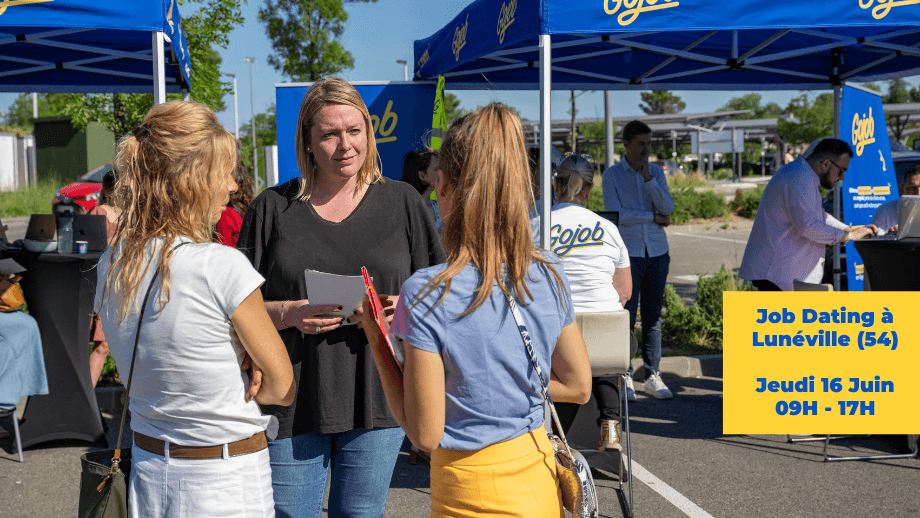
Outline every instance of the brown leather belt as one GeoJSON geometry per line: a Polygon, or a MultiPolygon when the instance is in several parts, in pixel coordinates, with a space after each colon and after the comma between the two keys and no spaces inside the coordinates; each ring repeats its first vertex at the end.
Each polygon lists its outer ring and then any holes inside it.
{"type": "MultiPolygon", "coordinates": [[[[169,450],[169,458],[192,459],[215,459],[223,457],[223,445],[198,447],[181,445],[170,443],[169,450]]],[[[227,444],[230,457],[257,452],[267,448],[267,440],[264,432],[259,432],[249,438],[227,444]]],[[[153,438],[140,433],[134,432],[134,445],[146,451],[161,456],[165,456],[165,441],[153,438]]]]}

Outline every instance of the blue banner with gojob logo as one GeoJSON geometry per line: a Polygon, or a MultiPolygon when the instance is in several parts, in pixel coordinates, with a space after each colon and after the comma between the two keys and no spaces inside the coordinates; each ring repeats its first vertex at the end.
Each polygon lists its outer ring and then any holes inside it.
{"type": "MultiPolygon", "coordinates": [[[[877,94],[846,86],[843,90],[840,114],[840,137],[851,145],[854,153],[842,184],[842,220],[851,227],[870,224],[878,207],[899,196],[896,178],[891,155],[886,122],[881,97],[877,94]]],[[[864,265],[852,242],[846,244],[846,266],[848,291],[863,291],[864,265]]]]}
{"type": "MultiPolygon", "coordinates": [[[[432,110],[434,105],[436,84],[432,83],[363,83],[357,82],[353,84],[363,98],[369,112],[384,176],[399,180],[402,175],[402,161],[408,151],[419,149],[426,149],[431,131],[432,110]]],[[[301,175],[297,166],[295,137],[297,120],[301,103],[309,88],[309,84],[276,84],[276,120],[279,184],[301,175]]]]}

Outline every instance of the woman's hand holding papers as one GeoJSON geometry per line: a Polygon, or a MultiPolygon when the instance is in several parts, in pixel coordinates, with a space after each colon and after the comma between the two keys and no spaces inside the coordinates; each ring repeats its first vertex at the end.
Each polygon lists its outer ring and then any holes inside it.
{"type": "Polygon", "coordinates": [[[284,328],[293,326],[305,334],[319,334],[331,331],[340,327],[343,323],[343,317],[328,315],[336,311],[341,311],[341,306],[333,305],[310,305],[308,300],[289,301],[285,305],[283,320],[284,328]]]}

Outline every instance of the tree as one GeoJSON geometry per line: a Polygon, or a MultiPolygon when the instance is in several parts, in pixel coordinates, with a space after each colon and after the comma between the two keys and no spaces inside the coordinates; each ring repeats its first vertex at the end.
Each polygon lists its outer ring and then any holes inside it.
{"type": "MultiPolygon", "coordinates": [[[[920,102],[920,91],[915,87],[908,90],[909,84],[903,79],[894,79],[889,82],[888,94],[882,96],[882,100],[884,104],[894,104],[916,102],[920,102]]],[[[909,115],[894,115],[892,116],[886,116],[886,121],[896,141],[901,141],[904,132],[909,126],[909,115]]]]}
{"type": "Polygon", "coordinates": [[[798,123],[790,122],[779,118],[778,125],[778,132],[782,139],[794,145],[809,143],[818,138],[834,135],[833,122],[833,94],[824,93],[817,96],[812,103],[807,94],[791,100],[786,111],[799,119],[798,123]]]}
{"type": "Polygon", "coordinates": [[[455,94],[448,92],[444,92],[444,98],[445,116],[448,126],[455,119],[463,115],[463,111],[460,106],[460,102],[458,98],[455,94]]]}
{"type": "Polygon", "coordinates": [[[571,107],[568,111],[571,116],[571,127],[569,136],[570,146],[570,150],[573,154],[577,152],[577,143],[578,133],[576,125],[576,114],[579,112],[576,108],[576,98],[575,91],[571,89],[570,98],[571,107]]]}
{"type": "MultiPolygon", "coordinates": [[[[264,113],[260,113],[255,116],[256,136],[256,147],[261,150],[264,146],[277,145],[276,132],[276,108],[273,103],[264,113]]],[[[252,125],[252,119],[241,128],[240,141],[240,154],[244,164],[248,170],[252,171],[252,135],[251,131],[252,125]]],[[[260,152],[259,159],[259,170],[263,175],[265,171],[264,154],[260,152]]]]}
{"type": "Polygon", "coordinates": [[[716,111],[720,112],[744,110],[749,110],[751,113],[736,116],[735,119],[751,119],[774,118],[782,114],[783,110],[775,103],[771,103],[761,106],[762,95],[755,93],[751,93],[738,97],[732,98],[723,106],[716,111]]]}
{"type": "MultiPolygon", "coordinates": [[[[18,95],[8,109],[7,115],[3,120],[3,125],[11,127],[19,128],[30,134],[33,129],[33,99],[31,93],[23,93],[18,95]]],[[[38,113],[39,117],[49,116],[54,115],[53,107],[49,98],[48,94],[38,94],[38,113]]]]}
{"type": "Polygon", "coordinates": [[[265,6],[259,10],[259,19],[265,26],[275,52],[268,57],[270,64],[294,81],[315,81],[354,67],[354,58],[337,39],[343,34],[348,15],[344,8],[344,3],[373,2],[378,0],[266,0],[265,6]]]}
{"type": "MultiPolygon", "coordinates": [[[[582,137],[584,141],[582,151],[591,156],[593,162],[602,164],[606,162],[606,148],[604,124],[604,120],[599,120],[594,122],[584,123],[578,128],[578,132],[582,137]]],[[[616,126],[614,125],[613,132],[616,133],[616,126]]]]}
{"type": "Polygon", "coordinates": [[[638,106],[648,115],[673,114],[681,112],[687,105],[676,95],[669,91],[654,91],[652,92],[641,92],[641,98],[643,103],[638,106]]]}

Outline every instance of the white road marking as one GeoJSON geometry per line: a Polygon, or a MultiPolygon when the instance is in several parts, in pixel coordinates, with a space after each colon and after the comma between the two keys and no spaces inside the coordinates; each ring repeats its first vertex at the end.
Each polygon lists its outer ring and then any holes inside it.
{"type": "Polygon", "coordinates": [[[632,464],[634,477],[638,479],[665,498],[688,516],[692,518],[715,518],[667,484],[655,476],[643,467],[633,460],[632,464]]]}
{"type": "Polygon", "coordinates": [[[703,239],[707,239],[725,241],[737,243],[742,243],[746,244],[747,241],[725,238],[688,234],[684,233],[674,232],[673,235],[688,237],[693,237],[703,239]]]}

